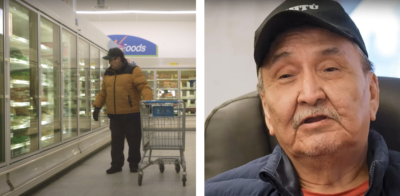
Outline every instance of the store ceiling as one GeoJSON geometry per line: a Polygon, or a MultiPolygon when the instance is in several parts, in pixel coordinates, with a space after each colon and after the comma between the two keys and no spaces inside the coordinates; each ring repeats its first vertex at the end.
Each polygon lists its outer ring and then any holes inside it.
{"type": "MultiPolygon", "coordinates": [[[[97,0],[76,0],[76,11],[102,11],[135,10],[158,11],[192,11],[196,10],[196,0],[105,0],[104,5],[109,7],[105,10],[101,9],[101,10],[93,8],[97,5],[97,0]]],[[[90,15],[82,14],[87,20],[95,22],[106,21],[195,21],[196,19],[195,14],[175,15],[169,15],[161,14],[163,15],[147,14],[96,14],[90,15]]]]}

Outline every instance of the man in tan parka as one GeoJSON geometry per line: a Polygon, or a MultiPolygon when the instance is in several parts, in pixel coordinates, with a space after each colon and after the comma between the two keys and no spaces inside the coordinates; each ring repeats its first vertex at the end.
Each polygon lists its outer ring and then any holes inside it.
{"type": "Polygon", "coordinates": [[[99,113],[105,103],[107,106],[107,112],[110,119],[110,126],[112,138],[111,147],[111,156],[112,160],[111,164],[111,168],[106,171],[108,174],[112,174],[121,171],[125,160],[123,152],[124,148],[124,141],[126,136],[129,147],[128,160],[131,172],[137,172],[138,166],[141,159],[140,153],[141,131],[139,102],[141,101],[141,96],[145,100],[153,100],[153,92],[141,70],[137,65],[129,63],[125,58],[123,52],[118,48],[111,48],[108,53],[108,54],[102,58],[108,60],[111,66],[105,71],[100,93],[97,94],[96,99],[93,104],[94,109],[93,116],[94,120],[97,121],[99,113]]]}

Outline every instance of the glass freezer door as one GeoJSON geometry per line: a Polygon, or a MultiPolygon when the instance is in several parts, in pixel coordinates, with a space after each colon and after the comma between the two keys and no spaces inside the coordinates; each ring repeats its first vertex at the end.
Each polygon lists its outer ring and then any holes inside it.
{"type": "Polygon", "coordinates": [[[156,70],[156,99],[159,100],[178,100],[179,95],[178,92],[178,70],[162,70],[158,69],[160,70],[156,70]]]}
{"type": "MultiPolygon", "coordinates": [[[[90,79],[91,85],[90,92],[91,102],[92,104],[95,100],[96,96],[100,91],[100,50],[92,45],[91,46],[90,53],[91,65],[90,67],[91,71],[91,75],[90,79]]],[[[93,118],[91,118],[92,127],[92,130],[96,129],[100,127],[100,121],[96,121],[95,122],[93,118]]],[[[92,114],[94,111],[94,106],[93,108],[91,103],[90,107],[92,114]]],[[[101,119],[101,118],[102,117],[98,118],[101,119]]]]}
{"type": "Polygon", "coordinates": [[[38,15],[20,4],[12,0],[8,3],[10,7],[9,12],[10,21],[9,26],[10,35],[9,39],[10,45],[10,112],[11,156],[12,158],[35,151],[39,150],[38,117],[39,96],[38,87],[38,55],[37,51],[38,43],[38,15]]]}
{"type": "Polygon", "coordinates": [[[62,115],[63,113],[63,140],[69,139],[78,136],[78,108],[77,79],[77,66],[76,47],[77,39],[76,35],[75,35],[64,29],[63,28],[62,35],[62,61],[64,89],[63,108],[62,115]]]}
{"type": "MultiPolygon", "coordinates": [[[[154,70],[152,69],[142,69],[142,71],[148,83],[152,90],[153,89],[155,88],[154,83],[155,85],[154,70]]],[[[154,97],[153,98],[154,100],[154,97]]]]}
{"type": "MultiPolygon", "coordinates": [[[[101,69],[100,76],[101,74],[100,81],[100,85],[102,84],[104,77],[105,72],[108,67],[108,60],[101,59],[103,58],[101,57],[108,55],[103,51],[101,51],[100,54],[100,60],[101,66],[100,64],[101,69]]],[[[101,115],[101,126],[107,126],[108,124],[108,118],[106,104],[105,104],[102,109],[100,113],[101,115]]],[[[102,88],[101,85],[100,88],[102,88]]]]}
{"type": "MultiPolygon", "coordinates": [[[[4,80],[5,82],[4,75],[5,75],[4,70],[4,32],[0,31],[1,32],[0,37],[0,163],[6,162],[5,161],[5,112],[4,114],[5,109],[5,105],[4,94],[5,93],[4,86],[4,80]]],[[[0,12],[1,22],[3,19],[3,2],[4,1],[0,0],[0,6],[1,14],[0,12]]]]}
{"type": "Polygon", "coordinates": [[[89,50],[89,43],[79,38],[78,45],[78,56],[79,78],[79,84],[80,88],[79,95],[79,102],[80,106],[79,111],[79,123],[80,133],[85,133],[91,131],[91,122],[90,89],[90,72],[89,57],[90,59],[89,50]]]}
{"type": "Polygon", "coordinates": [[[180,88],[181,90],[181,100],[183,100],[186,104],[186,115],[188,116],[192,116],[196,115],[196,70],[186,70],[182,69],[181,72],[180,88]]]}
{"type": "Polygon", "coordinates": [[[60,109],[60,84],[59,86],[60,78],[60,63],[59,59],[60,55],[59,46],[60,38],[60,27],[45,18],[41,17],[40,20],[40,37],[41,45],[40,49],[41,65],[41,82],[42,88],[41,97],[41,130],[42,134],[41,136],[42,148],[61,141],[61,132],[60,109]]]}

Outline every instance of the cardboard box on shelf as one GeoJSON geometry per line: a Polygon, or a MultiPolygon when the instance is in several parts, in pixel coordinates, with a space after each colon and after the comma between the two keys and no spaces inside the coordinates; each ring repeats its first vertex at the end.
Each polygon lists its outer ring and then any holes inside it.
{"type": "Polygon", "coordinates": [[[170,86],[172,87],[170,88],[178,88],[178,83],[176,82],[171,82],[170,86]]]}

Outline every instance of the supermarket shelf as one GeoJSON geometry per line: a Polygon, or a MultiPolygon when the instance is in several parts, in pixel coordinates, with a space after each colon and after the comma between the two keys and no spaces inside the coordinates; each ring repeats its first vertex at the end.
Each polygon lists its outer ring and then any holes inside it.
{"type": "Polygon", "coordinates": [[[168,80],[178,81],[178,79],[157,79],[157,81],[170,81],[168,80]]]}
{"type": "Polygon", "coordinates": [[[17,144],[11,145],[11,150],[13,150],[27,146],[30,146],[30,142],[29,141],[27,142],[17,144]]]}
{"type": "Polygon", "coordinates": [[[196,107],[186,107],[186,109],[196,109],[196,107]]]}
{"type": "MultiPolygon", "coordinates": [[[[10,127],[12,131],[13,130],[19,130],[23,129],[30,128],[31,122],[29,121],[24,123],[23,123],[19,125],[15,125],[10,127]]],[[[42,121],[42,126],[50,124],[54,122],[55,121],[42,121]]]]}
{"type": "Polygon", "coordinates": [[[153,79],[149,80],[151,79],[147,79],[145,80],[153,82],[155,80],[153,79]]]}
{"type": "Polygon", "coordinates": [[[63,99],[64,101],[73,100],[77,100],[79,99],[75,96],[65,96],[65,94],[63,99]]]}
{"type": "Polygon", "coordinates": [[[181,97],[182,100],[196,100],[196,98],[189,98],[181,97]]]}
{"type": "MultiPolygon", "coordinates": [[[[30,66],[29,62],[28,60],[24,60],[15,58],[10,58],[10,64],[12,65],[11,67],[11,71],[23,70],[27,70],[31,69],[30,66]]],[[[42,67],[46,69],[53,69],[53,67],[45,64],[41,64],[42,67]]]]}
{"type": "Polygon", "coordinates": [[[181,88],[181,90],[196,90],[196,88],[181,88]]]}
{"type": "MultiPolygon", "coordinates": [[[[11,35],[13,36],[10,36],[10,42],[12,42],[17,43],[23,47],[28,48],[29,48],[29,40],[26,39],[15,35],[11,35]]],[[[42,50],[41,51],[42,55],[51,55],[53,50],[53,49],[47,46],[41,44],[41,46],[40,44],[42,50]]]]}
{"type": "Polygon", "coordinates": [[[196,78],[191,78],[185,79],[187,78],[181,78],[181,82],[183,80],[187,81],[185,80],[196,80],[196,78]]]}
{"type": "MultiPolygon", "coordinates": [[[[30,145],[30,141],[26,141],[28,142],[25,142],[17,144],[11,145],[11,150],[14,150],[20,148],[25,147],[30,145]]],[[[46,136],[42,136],[41,140],[42,142],[48,140],[53,139],[54,137],[54,135],[50,135],[46,136]]]]}
{"type": "MultiPolygon", "coordinates": [[[[81,98],[85,98],[86,99],[87,98],[86,94],[82,94],[78,97],[81,98]]],[[[95,95],[96,94],[92,94],[91,97],[94,97],[95,95]]]]}
{"type": "Polygon", "coordinates": [[[186,116],[196,116],[196,114],[186,114],[186,116]]]}
{"type": "MultiPolygon", "coordinates": [[[[76,105],[72,105],[71,107],[71,105],[67,106],[64,105],[65,109],[77,109],[77,106],[76,105]]],[[[82,106],[82,104],[80,104],[80,111],[82,109],[86,109],[87,107],[86,106],[82,106]]]]}
{"type": "Polygon", "coordinates": [[[157,88],[157,90],[178,90],[178,88],[157,88]]]}
{"type": "MultiPolygon", "coordinates": [[[[27,107],[31,106],[30,103],[31,102],[15,102],[9,105],[12,107],[27,107]]],[[[50,105],[50,102],[41,102],[42,107],[43,106],[50,105]]]]}
{"type": "MultiPolygon", "coordinates": [[[[9,82],[12,84],[24,85],[29,86],[30,84],[31,83],[27,80],[20,80],[14,79],[9,82]]],[[[49,83],[47,83],[43,82],[42,85],[43,86],[50,87],[49,83]]]]}
{"type": "Polygon", "coordinates": [[[174,100],[179,98],[170,97],[172,98],[156,98],[159,99],[174,99],[174,100]]]}

